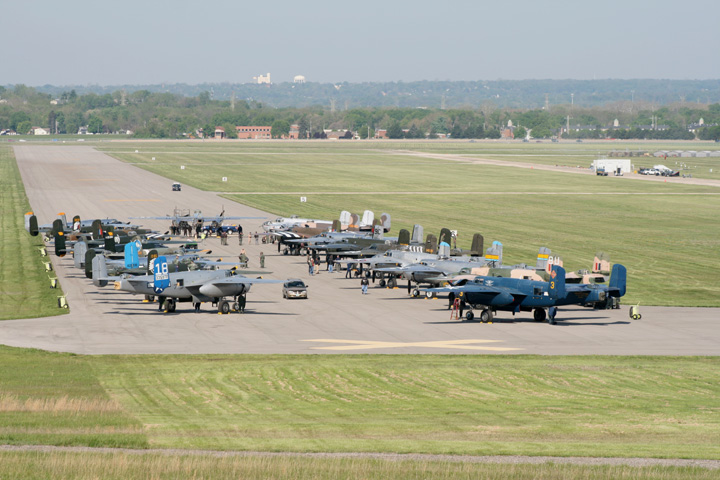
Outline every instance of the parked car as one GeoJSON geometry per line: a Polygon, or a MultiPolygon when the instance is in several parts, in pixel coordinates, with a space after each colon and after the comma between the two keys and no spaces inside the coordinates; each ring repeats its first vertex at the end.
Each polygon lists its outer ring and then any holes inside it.
{"type": "Polygon", "coordinates": [[[599,176],[608,176],[608,175],[607,171],[603,168],[600,168],[596,170],[596,175],[599,176]]]}
{"type": "Polygon", "coordinates": [[[172,186],[172,191],[181,191],[181,184],[179,183],[173,183],[172,186]]]}
{"type": "Polygon", "coordinates": [[[291,279],[284,283],[282,289],[283,298],[289,299],[292,298],[308,298],[307,290],[307,286],[302,280],[296,279],[291,279]]]}

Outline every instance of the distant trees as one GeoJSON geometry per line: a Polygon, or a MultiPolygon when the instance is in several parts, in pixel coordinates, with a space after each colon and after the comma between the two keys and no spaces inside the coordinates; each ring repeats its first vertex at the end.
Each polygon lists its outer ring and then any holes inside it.
{"type": "MultiPolygon", "coordinates": [[[[91,133],[109,133],[132,130],[138,138],[175,138],[194,134],[201,126],[206,135],[212,135],[216,127],[224,126],[227,138],[235,138],[235,125],[271,125],[273,138],[289,135],[290,124],[297,123],[299,138],[324,138],[324,129],[349,129],[362,138],[373,138],[377,129],[386,129],[388,138],[401,139],[434,138],[446,134],[455,139],[500,138],[500,132],[511,121],[516,126],[515,137],[521,139],[530,128],[534,137],[545,138],[558,134],[567,123],[582,129],[563,133],[565,138],[603,138],[607,136],[632,139],[691,139],[690,124],[697,124],[702,117],[706,127],[696,128],[698,139],[716,139],[718,135],[716,125],[720,124],[720,104],[706,105],[695,103],[684,103],[658,106],[635,101],[635,108],[630,110],[627,102],[620,102],[603,107],[581,107],[577,105],[558,105],[548,109],[511,110],[498,108],[491,100],[476,103],[477,107],[443,109],[433,108],[387,107],[354,108],[347,111],[331,111],[328,107],[272,108],[254,100],[214,100],[207,89],[190,98],[166,92],[154,93],[146,89],[129,92],[124,90],[78,95],[75,90],[60,92],[54,97],[22,84],[0,90],[0,128],[9,128],[22,133],[26,126],[48,126],[53,133],[77,134],[79,127],[87,126],[91,133]],[[623,128],[608,127],[616,119],[623,128]]],[[[395,85],[384,93],[401,92],[407,86],[395,85]]],[[[304,86],[302,90],[307,91],[316,87],[304,86]]]]}
{"type": "Polygon", "coordinates": [[[280,138],[289,134],[290,126],[289,122],[284,120],[277,120],[272,123],[271,130],[271,134],[272,138],[280,138]]]}

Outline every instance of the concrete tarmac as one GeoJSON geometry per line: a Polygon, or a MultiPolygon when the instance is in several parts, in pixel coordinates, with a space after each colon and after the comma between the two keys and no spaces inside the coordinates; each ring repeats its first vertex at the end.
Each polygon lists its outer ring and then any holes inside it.
{"type": "MultiPolygon", "coordinates": [[[[627,309],[595,311],[582,307],[559,309],[557,325],[533,322],[531,312],[514,316],[501,311],[493,324],[469,323],[452,319],[444,299],[409,298],[405,288],[387,289],[371,286],[369,295],[362,295],[358,279],[345,279],[344,272],[327,273],[324,263],[320,275],[309,276],[304,258],[278,254],[276,245],[248,244],[247,235],[261,229],[262,220],[238,220],[246,235],[245,245],[239,247],[237,235],[229,237],[229,246],[221,246],[218,238],[205,239],[203,247],[234,261],[243,247],[250,258],[250,269],[258,270],[260,251],[266,254],[267,278],[301,278],[310,285],[308,300],[283,300],[280,285],[253,285],[245,314],[220,315],[210,304],[203,304],[201,313],[195,313],[190,303],[181,303],[173,314],[159,312],[156,304],[142,303],[142,297],[113,290],[111,286],[97,289],[73,264],[71,257],[51,257],[70,305],[70,314],[61,316],[0,322],[0,344],[86,354],[209,353],[259,353],[304,354],[351,353],[524,354],[563,355],[720,355],[720,329],[716,328],[720,309],[641,307],[642,320],[631,321],[627,309]]],[[[40,223],[50,223],[61,210],[70,218],[77,213],[84,219],[113,217],[127,222],[131,216],[159,216],[171,214],[175,208],[199,210],[208,215],[218,215],[224,207],[226,215],[276,217],[265,212],[224,200],[214,193],[197,190],[185,185],[180,193],[171,191],[172,181],[114,159],[88,146],[64,145],[51,146],[25,145],[13,147],[28,196],[40,223]]],[[[168,229],[169,221],[129,220],[163,232],[168,229]]]]}

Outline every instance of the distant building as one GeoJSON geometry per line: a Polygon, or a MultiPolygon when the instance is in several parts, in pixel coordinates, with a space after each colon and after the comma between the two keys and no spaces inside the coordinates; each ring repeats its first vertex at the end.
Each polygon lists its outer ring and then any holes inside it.
{"type": "Polygon", "coordinates": [[[266,76],[260,75],[252,78],[258,83],[256,84],[270,84],[271,82],[270,73],[268,72],[266,76]]]}
{"type": "Polygon", "coordinates": [[[376,129],[375,132],[374,138],[377,139],[386,139],[388,138],[386,129],[376,129]]]}
{"type": "Polygon", "coordinates": [[[30,131],[30,134],[35,135],[49,135],[50,133],[49,129],[48,129],[41,127],[32,127],[30,131]]]}
{"type": "Polygon", "coordinates": [[[288,138],[293,139],[298,139],[299,137],[299,125],[295,124],[294,124],[290,126],[290,127],[288,135],[288,138]]]}
{"type": "Polygon", "coordinates": [[[301,84],[306,82],[305,76],[301,75],[298,75],[294,77],[293,82],[296,83],[301,83],[301,84]]]}
{"type": "Polygon", "coordinates": [[[236,130],[238,139],[272,139],[271,130],[271,126],[235,126],[236,130]]]}
{"type": "Polygon", "coordinates": [[[227,136],[226,135],[224,127],[218,126],[219,127],[215,127],[214,136],[215,139],[223,139],[227,136]]]}

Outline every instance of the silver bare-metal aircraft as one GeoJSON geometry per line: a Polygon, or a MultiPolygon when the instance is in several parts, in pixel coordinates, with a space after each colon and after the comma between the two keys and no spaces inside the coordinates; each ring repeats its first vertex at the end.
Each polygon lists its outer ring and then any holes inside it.
{"type": "Polygon", "coordinates": [[[239,303],[240,297],[246,295],[253,284],[283,283],[287,280],[278,280],[246,277],[238,274],[235,270],[201,270],[181,272],[170,272],[167,260],[161,256],[156,259],[153,265],[154,275],[113,278],[99,270],[97,280],[101,284],[114,281],[114,289],[147,296],[157,296],[160,309],[167,313],[174,312],[178,302],[192,302],[198,311],[201,302],[210,302],[217,305],[218,313],[227,314],[231,310],[240,311],[239,303]],[[232,305],[225,297],[233,297],[232,305]]]}

